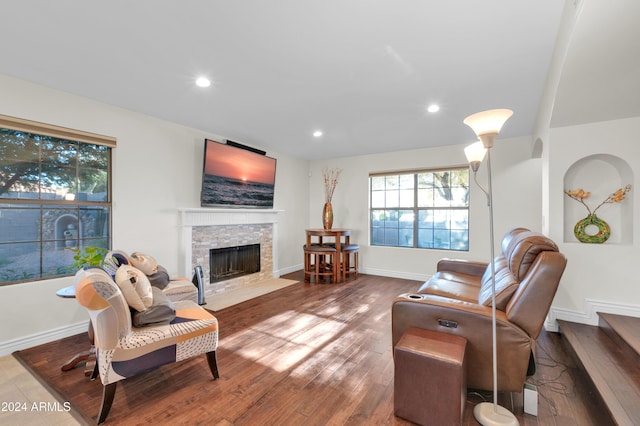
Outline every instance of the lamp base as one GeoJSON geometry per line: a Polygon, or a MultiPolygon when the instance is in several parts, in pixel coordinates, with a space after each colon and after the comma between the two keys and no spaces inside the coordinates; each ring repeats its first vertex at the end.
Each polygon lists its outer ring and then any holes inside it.
{"type": "Polygon", "coordinates": [[[499,405],[496,405],[494,410],[494,403],[485,402],[477,404],[474,408],[474,417],[482,426],[518,426],[519,422],[513,414],[505,408],[499,405]]]}

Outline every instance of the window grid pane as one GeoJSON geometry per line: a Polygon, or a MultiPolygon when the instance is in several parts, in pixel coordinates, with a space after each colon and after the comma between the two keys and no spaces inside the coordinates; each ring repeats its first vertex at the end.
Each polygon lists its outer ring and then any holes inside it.
{"type": "Polygon", "coordinates": [[[0,285],[71,275],[75,272],[73,250],[90,246],[106,248],[110,246],[111,213],[110,194],[110,171],[111,151],[109,147],[39,135],[7,129],[0,129],[0,219],[0,285]]]}
{"type": "Polygon", "coordinates": [[[371,177],[370,188],[371,210],[370,227],[371,245],[459,250],[467,251],[469,246],[468,240],[469,176],[467,168],[371,177]]]}

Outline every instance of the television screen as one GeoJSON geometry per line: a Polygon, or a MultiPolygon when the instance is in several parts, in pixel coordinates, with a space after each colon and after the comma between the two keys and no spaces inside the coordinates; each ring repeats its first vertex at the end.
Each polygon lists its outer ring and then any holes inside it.
{"type": "Polygon", "coordinates": [[[243,148],[205,139],[203,174],[201,198],[201,206],[206,207],[216,206],[221,207],[273,208],[276,165],[276,159],[243,148]]]}

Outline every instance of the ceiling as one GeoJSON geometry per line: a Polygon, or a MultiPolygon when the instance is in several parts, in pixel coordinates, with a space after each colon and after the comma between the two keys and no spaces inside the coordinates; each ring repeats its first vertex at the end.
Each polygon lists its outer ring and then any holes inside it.
{"type": "Polygon", "coordinates": [[[577,22],[572,34],[555,97],[551,127],[557,127],[640,116],[640,26],[637,21],[640,16],[640,2],[636,0],[614,0],[610,1],[590,0],[579,0],[581,5],[577,22]]]}
{"type": "MultiPolygon", "coordinates": [[[[401,2],[377,0],[281,0],[273,3],[261,0],[226,1],[218,0],[113,0],[105,3],[82,0],[12,0],[3,2],[3,21],[0,30],[3,46],[0,73],[174,122],[242,143],[304,159],[321,159],[473,142],[474,134],[462,121],[469,114],[492,108],[511,108],[515,113],[503,128],[502,137],[532,135],[565,3],[559,0],[408,0],[401,2]],[[193,83],[201,74],[210,78],[213,84],[204,90],[193,83]],[[430,114],[425,108],[432,103],[440,104],[440,112],[430,114]],[[316,129],[324,132],[318,139],[311,135],[316,129]]],[[[583,0],[602,4],[639,2],[635,0],[583,0]]],[[[589,46],[590,31],[583,31],[581,43],[589,46]]],[[[588,52],[578,50],[573,61],[577,64],[588,52]]],[[[564,100],[555,105],[569,111],[573,108],[564,100]]],[[[576,120],[567,113],[560,123],[576,120]]]]}

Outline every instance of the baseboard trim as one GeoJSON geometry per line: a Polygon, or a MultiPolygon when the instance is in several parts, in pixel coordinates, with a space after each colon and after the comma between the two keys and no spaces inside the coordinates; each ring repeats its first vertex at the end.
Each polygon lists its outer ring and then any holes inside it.
{"type": "Polygon", "coordinates": [[[370,268],[362,268],[358,271],[361,273],[380,276],[412,280],[420,281],[424,282],[428,280],[430,276],[428,275],[413,273],[385,270],[370,268]]]}
{"type": "MultiPolygon", "coordinates": [[[[430,276],[428,275],[420,274],[386,270],[367,268],[359,268],[359,273],[394,278],[413,280],[424,282],[428,280],[430,276]]],[[[304,264],[299,264],[290,267],[284,268],[274,272],[274,277],[278,278],[286,274],[299,271],[304,268],[304,264]]]]}
{"type": "Polygon", "coordinates": [[[86,333],[89,325],[89,320],[78,323],[53,329],[0,343],[0,356],[6,356],[11,354],[16,351],[29,348],[82,333],[86,333]]]}
{"type": "Polygon", "coordinates": [[[544,326],[547,331],[558,332],[558,327],[557,320],[563,320],[590,325],[598,325],[598,312],[636,317],[640,317],[640,306],[634,305],[629,305],[613,302],[602,301],[590,299],[585,299],[584,308],[583,312],[561,308],[554,307],[552,306],[545,322],[544,326]]]}
{"type": "Polygon", "coordinates": [[[296,265],[285,268],[280,269],[276,271],[274,271],[274,278],[279,278],[283,275],[299,271],[303,269],[305,265],[301,264],[296,265]]]}

